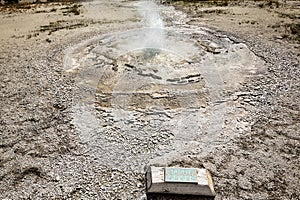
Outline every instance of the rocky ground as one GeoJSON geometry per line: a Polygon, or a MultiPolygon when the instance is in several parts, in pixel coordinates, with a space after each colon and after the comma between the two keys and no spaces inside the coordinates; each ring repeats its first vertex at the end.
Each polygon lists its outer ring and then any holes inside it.
{"type": "MultiPolygon", "coordinates": [[[[241,45],[250,49],[254,58],[259,58],[264,64],[264,70],[250,75],[239,70],[227,71],[227,75],[222,76],[226,82],[220,89],[210,90],[208,86],[215,87],[209,79],[211,74],[207,71],[197,76],[185,76],[177,82],[192,80],[193,86],[185,88],[200,91],[198,104],[191,103],[191,108],[168,97],[164,99],[165,94],[157,87],[168,73],[155,69],[135,70],[140,62],[128,62],[129,58],[120,56],[117,65],[104,56],[95,60],[82,58],[90,52],[102,53],[97,46],[88,45],[89,41],[99,37],[106,49],[112,48],[107,54],[114,53],[113,45],[104,41],[113,40],[112,33],[139,28],[141,20],[134,1],[116,1],[108,2],[104,1],[51,3],[1,7],[1,30],[0,83],[1,93],[0,110],[0,199],[145,199],[144,171],[142,167],[148,164],[161,162],[169,166],[179,166],[206,167],[212,174],[217,195],[215,199],[297,199],[300,195],[298,187],[300,174],[299,144],[300,117],[299,20],[299,3],[295,1],[279,2],[275,1],[211,2],[161,2],[164,6],[160,8],[167,27],[190,31],[189,35],[205,49],[205,55],[214,56],[223,55],[214,47],[202,41],[213,39],[219,44],[241,45]],[[92,108],[96,107],[95,115],[100,128],[91,135],[85,135],[84,131],[93,128],[96,123],[80,120],[80,116],[90,117],[73,106],[82,98],[81,78],[85,75],[92,77],[90,71],[81,73],[72,68],[74,74],[66,73],[66,55],[77,56],[78,63],[105,63],[105,79],[97,83],[97,91],[92,92],[92,108]],[[125,104],[129,111],[119,116],[120,111],[111,105],[118,105],[118,98],[108,104],[104,101],[103,90],[108,95],[121,90],[121,86],[110,88],[124,71],[133,77],[138,74],[153,81],[152,85],[141,88],[143,96],[131,96],[129,101],[125,104]],[[145,109],[154,102],[160,104],[166,110],[145,109]],[[195,124],[186,119],[210,118],[209,122],[201,120],[195,124]],[[217,103],[220,90],[225,102],[217,103]],[[180,132],[172,131],[173,126],[180,127],[180,132]],[[180,126],[175,126],[176,122],[180,122],[180,126]],[[217,120],[219,113],[222,120],[217,120]],[[177,151],[178,146],[184,150],[177,151]],[[206,36],[197,33],[204,32],[206,36]]],[[[119,85],[127,80],[125,75],[119,85]]],[[[251,61],[244,61],[245,65],[251,61]]]]}
{"type": "Polygon", "coordinates": [[[235,3],[220,7],[215,5],[203,6],[203,4],[189,3],[191,6],[175,2],[176,7],[189,13],[192,18],[191,23],[206,21],[210,24],[214,25],[217,29],[232,33],[246,43],[256,55],[262,58],[267,62],[268,68],[264,76],[257,78],[252,78],[251,82],[242,84],[237,100],[244,109],[250,112],[239,121],[249,123],[250,129],[238,137],[233,139],[222,147],[216,150],[213,155],[207,158],[205,166],[211,166],[216,180],[216,190],[220,192],[222,198],[229,199],[297,199],[299,195],[296,187],[299,183],[298,175],[299,171],[299,119],[299,34],[293,34],[291,27],[295,24],[299,25],[299,17],[297,13],[300,5],[296,2],[279,3],[278,7],[272,3],[262,2],[253,3],[245,2],[235,5],[235,3]]]}

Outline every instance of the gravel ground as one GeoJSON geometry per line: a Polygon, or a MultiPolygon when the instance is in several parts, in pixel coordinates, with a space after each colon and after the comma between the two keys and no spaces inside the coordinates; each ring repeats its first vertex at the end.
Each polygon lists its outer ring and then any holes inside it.
{"type": "Polygon", "coordinates": [[[299,177],[299,135],[299,75],[299,58],[295,52],[290,51],[279,45],[272,43],[269,45],[257,38],[251,39],[248,37],[245,41],[257,55],[263,58],[268,64],[268,68],[264,76],[256,79],[252,79],[251,82],[243,84],[239,91],[237,98],[239,105],[249,112],[246,116],[237,121],[249,123],[249,130],[233,139],[222,148],[218,149],[214,152],[214,156],[208,158],[208,166],[212,166],[213,172],[216,178],[216,190],[220,191],[222,198],[245,199],[297,199],[299,196],[299,191],[296,186],[300,183],[299,177]]]}
{"type": "MultiPolygon", "coordinates": [[[[80,26],[70,30],[65,27],[53,33],[42,32],[37,36],[25,30],[6,32],[1,39],[0,76],[1,99],[0,104],[0,199],[146,199],[143,169],[139,171],[126,168],[127,165],[106,163],[100,154],[89,152],[92,143],[85,143],[74,122],[74,96],[78,96],[78,86],[75,77],[65,73],[63,60],[67,49],[81,42],[86,41],[100,34],[138,27],[132,24],[137,20],[131,15],[122,16],[129,21],[125,23],[120,19],[109,20],[106,15],[92,20],[82,20],[86,26],[80,26]],[[106,21],[104,26],[103,17],[106,21]]],[[[251,51],[265,62],[266,69],[262,75],[248,77],[236,87],[227,88],[222,96],[228,100],[222,130],[218,138],[217,144],[201,143],[208,146],[199,146],[199,150],[184,151],[165,163],[171,166],[181,166],[206,167],[212,174],[217,195],[215,199],[297,199],[300,195],[299,189],[300,177],[299,141],[300,119],[300,92],[299,43],[293,38],[286,40],[271,39],[254,31],[249,33],[247,29],[256,30],[256,28],[239,29],[234,25],[223,26],[216,23],[211,26],[207,24],[195,24],[199,17],[177,6],[187,14],[186,21],[182,22],[209,29],[215,35],[226,35],[232,42],[246,44],[251,51]]],[[[132,4],[117,1],[107,5],[116,10],[121,7],[126,13],[131,11],[132,4]]],[[[8,13],[2,10],[3,20],[18,19],[31,13],[8,13]]],[[[63,22],[59,22],[59,28],[68,23],[78,24],[73,14],[63,22]]],[[[128,137],[126,142],[135,150],[132,138],[128,137]]],[[[83,3],[82,10],[91,9],[91,5],[83,3]]],[[[32,28],[33,31],[46,24],[41,24],[32,28]]],[[[173,140],[161,140],[169,145],[173,140]]],[[[166,118],[161,112],[157,119],[166,118]]],[[[97,146],[95,141],[95,152],[101,152],[97,146]]],[[[130,163],[130,155],[123,163],[130,163]]],[[[109,135],[103,135],[111,140],[111,131],[109,135]]],[[[135,120],[132,124],[142,123],[135,120]]],[[[190,5],[191,11],[196,5],[190,5]]],[[[172,138],[171,133],[165,137],[172,138]]],[[[215,108],[208,106],[208,110],[215,108]]],[[[104,6],[96,8],[108,8],[104,6]]],[[[120,154],[119,160],[123,159],[120,154]]]]}
{"type": "MultiPolygon", "coordinates": [[[[211,170],[215,179],[216,189],[219,193],[221,199],[299,199],[299,191],[297,188],[300,182],[299,177],[299,166],[300,162],[299,157],[299,107],[300,103],[299,98],[299,41],[291,39],[285,40],[279,39],[276,35],[280,35],[285,32],[278,30],[269,30],[268,20],[272,21],[269,17],[265,23],[260,22],[259,27],[251,27],[251,25],[241,26],[241,21],[245,20],[242,16],[238,16],[239,20],[234,20],[235,12],[235,4],[224,9],[232,11],[222,16],[230,20],[220,20],[220,15],[204,16],[196,16],[193,11],[203,7],[198,4],[190,6],[183,7],[175,6],[179,9],[185,10],[192,15],[192,21],[201,21],[202,18],[208,18],[212,19],[212,24],[219,30],[230,32],[233,37],[243,41],[255,54],[263,59],[267,65],[267,69],[263,77],[253,77],[247,82],[242,84],[235,98],[238,103],[237,107],[241,107],[248,112],[246,115],[238,119],[238,123],[246,123],[248,127],[243,133],[233,138],[221,148],[217,148],[212,155],[204,159],[204,166],[211,170]]],[[[247,8],[253,9],[254,4],[248,3],[242,8],[247,10],[247,8]]],[[[251,21],[251,12],[249,9],[246,19],[251,21]]],[[[284,5],[280,12],[289,12],[288,9],[284,10],[284,5]]],[[[269,13],[277,13],[271,9],[267,9],[269,13]]],[[[225,128],[229,128],[231,123],[229,121],[225,128]]],[[[293,7],[295,10],[299,9],[299,5],[293,7]]],[[[231,130],[231,135],[234,131],[239,133],[239,130],[231,130]]],[[[298,17],[293,23],[299,23],[298,17]]],[[[292,35],[286,37],[296,38],[292,35]]],[[[258,15],[264,13],[258,11],[258,15]]],[[[277,23],[275,17],[273,23],[277,23]]],[[[283,25],[285,19],[281,19],[283,25]]],[[[285,7],[289,8],[289,4],[285,7]]]]}

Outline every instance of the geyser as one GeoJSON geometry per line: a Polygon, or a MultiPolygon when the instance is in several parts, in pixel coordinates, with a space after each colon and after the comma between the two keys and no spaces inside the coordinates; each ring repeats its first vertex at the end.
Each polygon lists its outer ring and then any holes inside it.
{"type": "Polygon", "coordinates": [[[142,17],[142,21],[144,29],[142,29],[140,33],[142,35],[140,43],[142,44],[141,48],[150,49],[163,49],[164,47],[165,35],[164,27],[164,23],[159,13],[159,7],[152,1],[142,1],[138,3],[138,10],[140,14],[142,17]]]}

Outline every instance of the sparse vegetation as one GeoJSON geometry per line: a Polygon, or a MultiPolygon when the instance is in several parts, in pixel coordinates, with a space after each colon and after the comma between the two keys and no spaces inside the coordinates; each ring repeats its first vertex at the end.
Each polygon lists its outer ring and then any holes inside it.
{"type": "Polygon", "coordinates": [[[288,26],[290,30],[290,32],[295,36],[295,40],[296,38],[300,43],[300,23],[297,23],[293,24],[289,24],[288,26]]]}
{"type": "Polygon", "coordinates": [[[76,15],[80,15],[80,10],[78,9],[82,6],[81,5],[75,4],[71,6],[69,6],[62,8],[64,16],[65,15],[73,14],[76,15]]]}
{"type": "Polygon", "coordinates": [[[69,22],[64,20],[60,20],[55,22],[50,22],[50,24],[48,25],[41,26],[41,27],[39,31],[42,32],[47,32],[48,30],[48,35],[50,35],[54,32],[64,29],[73,29],[81,27],[87,26],[87,24],[83,22],[69,22]]]}

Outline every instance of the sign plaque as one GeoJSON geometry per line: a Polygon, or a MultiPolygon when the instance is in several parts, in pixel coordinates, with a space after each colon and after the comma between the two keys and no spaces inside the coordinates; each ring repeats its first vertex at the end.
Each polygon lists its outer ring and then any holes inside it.
{"type": "Polygon", "coordinates": [[[164,180],[165,182],[184,183],[193,183],[197,184],[198,183],[197,176],[197,169],[195,168],[178,168],[168,167],[166,168],[165,169],[165,175],[164,180]]]}
{"type": "Polygon", "coordinates": [[[214,197],[215,195],[212,178],[208,170],[201,168],[192,168],[170,167],[161,167],[149,166],[146,173],[146,190],[148,195],[155,194],[181,194],[186,195],[207,196],[214,197]]]}

